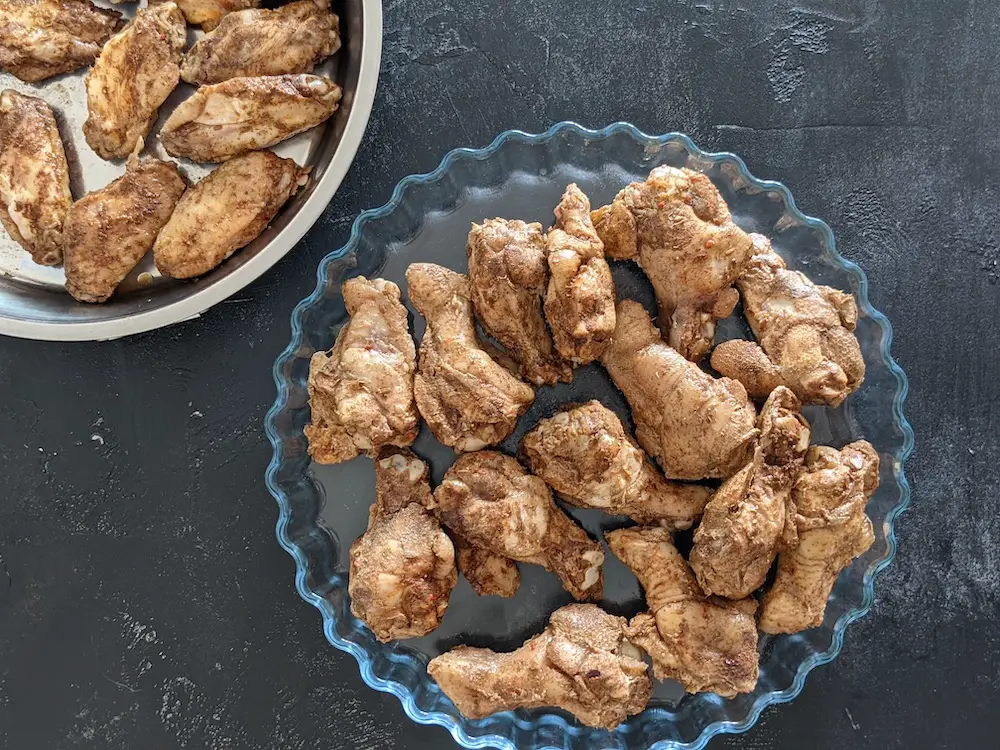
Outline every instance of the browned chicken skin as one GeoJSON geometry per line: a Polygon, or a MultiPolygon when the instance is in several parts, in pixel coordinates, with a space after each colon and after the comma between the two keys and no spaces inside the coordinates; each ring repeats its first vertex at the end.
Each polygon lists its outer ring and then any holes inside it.
{"type": "Polygon", "coordinates": [[[797,546],[780,552],[775,582],[763,599],[760,618],[760,630],[769,633],[794,633],[821,625],[830,594],[840,572],[872,545],[874,536],[872,524],[864,508],[879,484],[879,456],[867,441],[858,441],[845,446],[841,451],[825,446],[812,446],[806,455],[805,466],[793,489],[794,517],[797,546]]]}
{"type": "Polygon", "coordinates": [[[511,559],[540,565],[558,575],[567,591],[579,600],[601,598],[603,589],[603,554],[600,547],[556,505],[545,482],[527,472],[515,459],[494,451],[481,451],[461,456],[447,472],[434,497],[440,519],[449,528],[473,544],[511,559]]]}
{"type": "Polygon", "coordinates": [[[593,211],[594,223],[609,256],[616,259],[635,258],[653,285],[660,307],[660,323],[669,344],[687,358],[697,362],[711,349],[716,320],[731,315],[739,297],[732,285],[750,258],[752,246],[749,236],[733,223],[726,203],[707,175],[688,169],[661,166],[654,169],[645,182],[631,184],[618,193],[612,204],[593,211]]]}
{"type": "Polygon", "coordinates": [[[308,381],[312,419],[305,429],[311,457],[320,464],[336,463],[352,459],[362,451],[374,457],[386,445],[404,447],[413,444],[419,429],[419,417],[414,399],[413,384],[416,367],[415,349],[408,327],[407,311],[401,302],[399,288],[390,281],[358,277],[347,280],[341,288],[350,319],[342,328],[331,351],[312,354],[308,381]]]}
{"type": "Polygon", "coordinates": [[[474,591],[481,596],[492,596],[511,597],[515,595],[520,585],[520,573],[516,563],[512,560],[491,550],[473,545],[460,536],[452,533],[457,555],[458,568],[462,575],[466,577],[474,591]]]}
{"type": "Polygon", "coordinates": [[[570,408],[542,421],[524,437],[521,447],[532,472],[546,481],[565,502],[580,507],[597,508],[611,514],[627,515],[641,523],[659,523],[673,529],[687,529],[700,516],[712,493],[708,487],[666,481],[626,433],[618,416],[596,400],[586,404],[570,408]]]}
{"type": "Polygon", "coordinates": [[[631,405],[638,440],[645,450],[656,458],[668,477],[679,479],[727,478],[737,472],[750,457],[757,434],[755,410],[742,385],[734,380],[713,378],[662,341],[660,334],[641,305],[631,300],[624,300],[618,306],[617,325],[611,346],[603,353],[602,362],[631,405]]]}
{"type": "Polygon", "coordinates": [[[466,717],[475,719],[511,709],[554,706],[570,712],[585,725],[613,729],[628,717],[643,711],[653,690],[647,666],[625,636],[626,619],[608,614],[594,604],[571,604],[556,610],[551,616],[548,627],[514,652],[500,653],[485,649],[460,646],[432,660],[428,666],[428,673],[466,717]]]}
{"type": "Polygon", "coordinates": [[[519,363],[521,377],[537,386],[572,380],[572,369],[556,352],[543,315],[542,300],[547,285],[548,271],[545,239],[540,223],[529,224],[518,220],[492,219],[472,226],[467,245],[469,283],[476,314],[486,332],[500,342],[511,357],[519,363]]]}
{"type": "Polygon", "coordinates": [[[427,509],[431,496],[428,466],[407,450],[389,449],[375,461],[376,483],[376,500],[369,512],[368,530],[350,548],[349,590],[352,613],[370,627],[380,641],[422,636],[437,628],[447,608],[451,592],[457,581],[454,549],[451,541],[427,509]]]}
{"type": "MultiPolygon", "coordinates": [[[[210,31],[216,28],[227,14],[246,9],[259,8],[263,0],[175,0],[188,23],[195,26],[199,26],[205,31],[210,31]]],[[[160,4],[168,0],[148,0],[151,7],[160,4]]]]}
{"type": "Polygon", "coordinates": [[[735,602],[709,597],[700,589],[689,566],[673,545],[669,531],[661,527],[638,527],[608,532],[606,537],[612,552],[634,572],[644,589],[650,612],[640,614],[633,618],[626,632],[630,640],[650,655],[656,678],[678,680],[688,693],[712,692],[724,697],[750,692],[755,688],[758,676],[757,629],[753,614],[757,604],[751,598],[735,602]]]}

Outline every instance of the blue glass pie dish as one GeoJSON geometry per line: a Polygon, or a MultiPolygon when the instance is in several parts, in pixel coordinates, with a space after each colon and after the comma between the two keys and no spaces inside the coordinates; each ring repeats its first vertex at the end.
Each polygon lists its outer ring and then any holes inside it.
{"type": "MultiPolygon", "coordinates": [[[[273,366],[278,396],[265,421],[274,453],[265,479],[280,508],[276,537],[297,563],[296,586],[301,596],[321,611],[328,640],[355,657],[367,685],[398,696],[406,713],[417,722],[444,726],[461,746],[469,748],[611,748],[632,749],[702,748],[715,734],[743,732],[753,725],[765,706],[792,700],[802,689],[808,672],[838,656],[846,627],[871,609],[876,574],[890,564],[895,552],[893,524],[911,496],[902,466],[913,448],[913,433],[902,412],[908,380],[890,356],[892,332],[889,320],[870,305],[864,271],[838,254],[829,226],[800,212],[783,184],[754,178],[740,159],[729,153],[705,153],[682,134],[650,136],[623,122],[595,131],[565,121],[538,135],[508,130],[486,148],[452,150],[433,173],[403,178],[386,205],[360,214],[347,244],[320,262],[316,290],[291,313],[292,341],[273,366]],[[608,202],[621,187],[661,164],[685,166],[707,173],[725,197],[738,225],[767,235],[792,268],[805,271],[814,281],[853,292],[861,312],[857,332],[868,370],[863,387],[838,408],[806,407],[814,442],[838,446],[862,437],[872,442],[881,455],[881,486],[867,507],[877,534],[874,545],[839,577],[821,627],[792,636],[761,637],[761,678],[754,693],[727,700],[711,694],[687,695],[671,682],[658,686],[648,709],[611,732],[584,727],[562,710],[514,710],[479,720],[464,719],[425,672],[428,659],[460,643],[510,650],[543,628],[548,614],[569,599],[553,577],[532,566],[522,566],[523,583],[516,598],[477,597],[461,580],[439,631],[418,639],[382,644],[351,614],[347,586],[346,549],[364,531],[374,486],[371,462],[364,458],[336,466],[311,465],[302,428],[309,419],[306,382],[311,353],[329,348],[346,314],[339,287],[350,275],[383,276],[405,288],[403,273],[410,262],[429,261],[465,271],[465,239],[471,221],[496,216],[551,223],[551,212],[567,182],[576,181],[596,206],[608,202]]],[[[627,405],[598,366],[580,369],[573,384],[540,389],[537,401],[502,449],[513,452],[522,434],[561,403],[598,398],[629,420],[627,405]]],[[[635,580],[608,555],[605,608],[628,616],[643,608],[635,580]]],[[[653,303],[648,283],[632,264],[614,264],[618,294],[653,303]]],[[[455,455],[435,442],[424,428],[413,449],[431,463],[433,481],[438,482],[455,455]]],[[[595,535],[608,520],[594,511],[571,511],[595,535]]],[[[720,327],[719,338],[749,335],[741,317],[735,316],[720,327]]],[[[417,338],[422,334],[422,319],[412,317],[417,338]]]]}

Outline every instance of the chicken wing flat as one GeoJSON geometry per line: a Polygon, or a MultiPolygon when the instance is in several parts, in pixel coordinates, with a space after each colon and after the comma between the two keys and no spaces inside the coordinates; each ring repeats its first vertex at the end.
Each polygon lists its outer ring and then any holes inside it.
{"type": "Polygon", "coordinates": [[[368,530],[350,548],[349,590],[352,613],[368,625],[380,641],[422,636],[437,628],[447,609],[451,592],[457,581],[454,549],[451,541],[427,509],[431,499],[428,466],[408,451],[394,450],[383,453],[375,463],[376,481],[376,500],[369,512],[368,530]]]}
{"type": "Polygon", "coordinates": [[[473,545],[463,538],[453,532],[453,539],[456,550],[459,570],[466,578],[475,592],[481,596],[492,596],[511,597],[515,595],[520,585],[520,575],[518,567],[514,561],[491,550],[473,545]]]}
{"type": "Polygon", "coordinates": [[[167,222],[186,187],[186,182],[173,162],[131,157],[125,174],[104,188],[88,194],[73,204],[64,225],[66,289],[76,300],[97,303],[106,301],[122,281],[152,247],[158,233],[167,222]]]}
{"type": "Polygon", "coordinates": [[[342,95],[341,87],[328,78],[307,74],[233,78],[218,84],[201,87],[174,110],[161,129],[160,140],[168,153],[201,162],[221,162],[250,151],[267,148],[314,127],[329,118],[336,110],[342,95]]]}
{"type": "Polygon", "coordinates": [[[738,294],[732,285],[750,259],[753,247],[749,236],[733,223],[727,205],[708,177],[694,170],[662,166],[654,169],[645,182],[631,184],[618,193],[612,204],[594,211],[593,221],[609,256],[618,259],[635,258],[653,285],[660,308],[660,324],[669,344],[687,358],[696,361],[704,357],[711,348],[717,320],[730,316],[738,300],[738,294]]]}
{"type": "Polygon", "coordinates": [[[57,265],[62,259],[64,221],[72,203],[67,162],[54,114],[46,101],[7,89],[0,93],[0,221],[12,238],[28,251],[35,262],[44,265],[57,265]]]}
{"type": "Polygon", "coordinates": [[[855,558],[867,551],[874,541],[873,526],[864,508],[879,484],[879,456],[866,440],[848,444],[841,451],[825,446],[812,446],[806,455],[804,470],[795,484],[792,495],[795,506],[794,522],[797,536],[797,546],[780,552],[777,573],[773,586],[764,596],[760,619],[760,630],[769,633],[796,633],[822,624],[828,599],[839,574],[855,558]]]}
{"type": "Polygon", "coordinates": [[[350,320],[342,328],[331,351],[313,353],[308,382],[312,420],[305,430],[311,457],[319,463],[336,463],[352,459],[362,451],[374,456],[386,445],[404,447],[413,444],[419,429],[419,417],[414,400],[413,385],[416,362],[415,349],[408,327],[407,311],[400,300],[400,290],[393,282],[356,276],[342,285],[342,293],[350,320]]]}
{"type": "Polygon", "coordinates": [[[762,235],[753,235],[754,256],[736,283],[742,295],[747,319],[760,344],[735,339],[720,344],[712,354],[712,366],[722,374],[739,379],[755,398],[763,398],[779,384],[784,384],[805,402],[837,406],[859,387],[864,379],[865,365],[856,336],[857,308],[853,295],[831,288],[814,284],[802,273],[787,270],[784,262],[762,235]]]}
{"type": "Polygon", "coordinates": [[[88,0],[4,0],[0,5],[0,69],[6,70],[25,82],[35,82],[91,64],[98,55],[102,45],[122,27],[121,13],[96,7],[88,0]]]}
{"type": "Polygon", "coordinates": [[[603,554],[600,547],[556,505],[545,482],[527,472],[515,459],[494,451],[481,451],[461,456],[445,475],[433,498],[442,523],[475,546],[490,550],[510,559],[540,565],[559,576],[565,589],[578,600],[600,599],[603,589],[603,554]]]}
{"type": "Polygon", "coordinates": [[[523,708],[554,706],[569,711],[587,726],[611,729],[644,709],[652,693],[652,683],[640,653],[625,637],[626,619],[606,613],[594,604],[571,604],[558,609],[551,615],[548,627],[514,652],[498,653],[488,649],[460,646],[431,660],[427,671],[464,716],[475,720],[497,712],[523,708]]]}
{"type": "Polygon", "coordinates": [[[746,599],[736,602],[708,597],[701,590],[688,564],[673,545],[669,531],[661,527],[638,527],[607,532],[606,538],[613,553],[634,572],[643,588],[650,611],[634,617],[626,631],[627,637],[650,655],[656,678],[678,680],[688,693],[713,692],[724,698],[753,691],[758,678],[757,628],[754,618],[755,600],[746,599]]]}
{"type": "Polygon", "coordinates": [[[107,42],[86,78],[88,114],[83,130],[87,143],[102,158],[110,160],[127,157],[148,133],[156,119],[159,108],[179,82],[179,64],[186,41],[186,28],[183,17],[175,4],[168,3],[138,10],[135,17],[126,27],[107,42]]]}
{"type": "Polygon", "coordinates": [[[502,441],[514,428],[517,420],[535,399],[533,389],[491,358],[476,337],[469,283],[465,276],[433,264],[417,263],[409,266],[406,272],[410,300],[426,320],[427,326],[419,349],[419,365],[414,387],[418,410],[437,439],[444,444],[459,451],[473,451],[502,441]]]}
{"type": "Polygon", "coordinates": [[[154,257],[157,268],[166,276],[177,278],[191,278],[205,274],[260,235],[284,204],[308,179],[309,168],[300,168],[292,159],[283,159],[268,151],[258,151],[240,156],[222,165],[184,193],[173,214],[154,244],[154,257]]]}
{"type": "Polygon", "coordinates": [[[641,305],[631,300],[624,300],[618,306],[617,325],[611,346],[603,353],[602,362],[631,405],[638,440],[645,450],[657,459],[667,477],[679,479],[728,478],[744,466],[750,458],[757,435],[755,409],[742,385],[736,380],[713,378],[662,341],[660,334],[641,305]]]}
{"type": "Polygon", "coordinates": [[[300,0],[273,10],[248,9],[227,14],[216,29],[194,44],[185,56],[181,66],[181,76],[184,81],[197,85],[216,84],[234,77],[267,76],[312,72],[316,65],[337,51],[340,46],[337,15],[331,12],[329,0],[300,0]]]}
{"type": "Polygon", "coordinates": [[[630,439],[617,415],[596,400],[568,409],[540,422],[522,441],[521,449],[532,472],[551,486],[562,500],[577,507],[596,508],[611,514],[626,515],[643,524],[659,523],[673,529],[688,529],[700,516],[712,493],[708,487],[666,481],[648,460],[643,451],[630,439]]]}
{"type": "MultiPolygon", "coordinates": [[[[246,9],[259,8],[263,0],[175,0],[188,24],[199,26],[205,31],[210,31],[216,28],[227,14],[246,9]]],[[[151,6],[164,3],[168,0],[148,0],[151,6]]]]}
{"type": "Polygon", "coordinates": [[[575,184],[569,184],[555,211],[555,224],[546,237],[550,276],[544,307],[546,318],[552,330],[557,351],[575,364],[585,364],[597,359],[607,346],[615,327],[615,288],[610,269],[604,255],[604,247],[591,222],[589,199],[575,184]]]}
{"type": "Polygon", "coordinates": [[[540,223],[529,224],[518,220],[492,219],[472,226],[467,245],[469,283],[476,314],[487,333],[499,341],[519,364],[521,377],[537,385],[572,380],[572,369],[556,352],[543,315],[541,301],[546,289],[548,274],[545,239],[540,223]]]}

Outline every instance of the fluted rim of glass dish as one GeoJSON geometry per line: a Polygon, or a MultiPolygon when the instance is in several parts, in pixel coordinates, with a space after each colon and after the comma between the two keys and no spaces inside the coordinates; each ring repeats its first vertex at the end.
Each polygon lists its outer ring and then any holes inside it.
{"type": "MultiPolygon", "coordinates": [[[[846,627],[869,613],[873,601],[875,576],[890,565],[896,555],[895,520],[910,504],[911,493],[903,465],[914,449],[914,435],[902,409],[908,390],[908,377],[891,356],[893,329],[887,317],[872,306],[868,294],[868,280],[862,268],[837,252],[833,231],[826,223],[799,210],[789,189],[779,181],[756,179],[739,156],[729,152],[707,152],[697,147],[687,135],[675,132],[649,136],[628,122],[617,122],[598,130],[588,129],[574,122],[563,121],[536,135],[518,130],[503,131],[485,149],[459,148],[449,151],[434,171],[405,177],[396,186],[389,201],[381,207],[362,212],[354,221],[348,243],[324,257],[318,266],[316,289],[295,307],[291,316],[291,341],[275,362],[272,372],[278,397],[265,417],[266,432],[274,453],[266,472],[266,486],[280,507],[275,531],[280,545],[290,554],[296,563],[295,585],[300,596],[322,612],[325,634],[332,645],[354,656],[359,665],[361,677],[368,686],[398,697],[406,714],[417,723],[443,726],[461,746],[468,748],[498,747],[507,750],[517,750],[513,734],[528,728],[516,717],[509,720],[510,736],[496,734],[470,735],[463,719],[437,711],[427,711],[416,705],[416,687],[375,675],[370,654],[357,644],[340,637],[336,629],[338,613],[328,601],[309,589],[307,580],[308,562],[301,538],[288,532],[292,514],[290,499],[276,478],[285,454],[275,420],[288,404],[289,382],[283,370],[302,345],[304,313],[323,301],[329,266],[357,249],[363,228],[369,222],[386,217],[401,204],[407,187],[435,182],[461,159],[483,160],[492,156],[509,140],[540,145],[569,131],[596,141],[623,132],[645,147],[660,147],[675,141],[692,155],[716,163],[724,161],[734,166],[742,177],[758,188],[779,194],[787,212],[803,224],[820,232],[832,259],[858,280],[857,301],[860,308],[881,329],[880,350],[884,363],[898,384],[893,397],[894,423],[904,438],[893,454],[899,468],[896,474],[900,500],[885,515],[887,552],[864,572],[862,604],[844,613],[835,624],[829,650],[811,653],[799,666],[789,687],[760,694],[741,721],[712,721],[690,742],[659,740],[650,745],[648,750],[701,750],[715,735],[744,733],[755,724],[764,708],[793,700],[802,691],[807,676],[814,668],[832,661],[840,652],[846,627]]],[[[552,713],[542,716],[536,724],[556,725],[571,736],[587,730],[568,723],[561,715],[552,713]]]]}

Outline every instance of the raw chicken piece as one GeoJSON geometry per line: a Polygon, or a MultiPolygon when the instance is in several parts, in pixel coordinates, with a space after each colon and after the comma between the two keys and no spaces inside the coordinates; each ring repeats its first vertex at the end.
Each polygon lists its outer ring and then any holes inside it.
{"type": "Polygon", "coordinates": [[[409,266],[406,273],[410,299],[426,320],[427,326],[420,345],[418,370],[415,380],[415,397],[420,413],[437,439],[458,451],[473,451],[500,442],[513,430],[517,420],[534,400],[534,390],[491,358],[476,337],[469,283],[465,276],[433,264],[417,263],[409,266]]]}
{"type": "Polygon", "coordinates": [[[433,659],[428,666],[428,672],[464,716],[476,720],[501,711],[547,706],[554,706],[570,712],[586,725],[611,729],[644,709],[651,695],[652,683],[640,653],[625,637],[626,619],[608,614],[594,604],[569,604],[551,614],[549,626],[514,652],[498,653],[488,649],[459,646],[433,659]]]}
{"type": "Polygon", "coordinates": [[[138,10],[133,21],[108,41],[86,77],[88,117],[82,128],[87,142],[102,159],[115,159],[127,157],[149,132],[157,117],[158,109],[174,89],[179,81],[179,65],[183,48],[186,42],[186,28],[183,17],[175,4],[169,3],[138,10]]]}
{"type": "Polygon", "coordinates": [[[732,286],[751,256],[752,243],[748,235],[733,223],[726,203],[707,176],[689,169],[660,166],[653,170],[645,182],[631,184],[618,193],[613,203],[594,212],[593,221],[610,257],[618,259],[635,258],[653,285],[660,307],[660,325],[669,344],[689,360],[698,361],[711,349],[717,320],[730,316],[738,300],[738,294],[732,286]]]}
{"type": "Polygon", "coordinates": [[[26,82],[35,82],[91,64],[98,55],[102,45],[123,25],[121,13],[96,7],[88,0],[4,0],[0,5],[0,67],[26,82]]]}
{"type": "Polygon", "coordinates": [[[469,283],[476,314],[487,333],[497,339],[519,364],[521,377],[537,385],[553,384],[559,381],[570,382],[573,371],[555,350],[543,315],[541,299],[545,292],[548,275],[545,240],[540,223],[527,224],[519,220],[492,219],[472,226],[467,245],[469,283]]]}
{"type": "Polygon", "coordinates": [[[415,348],[408,327],[407,311],[400,301],[400,290],[394,283],[381,279],[369,280],[362,276],[344,281],[342,292],[350,320],[342,327],[332,351],[312,354],[308,384],[312,421],[305,428],[311,458],[322,464],[336,463],[352,459],[363,451],[374,457],[386,444],[404,447],[413,444],[419,429],[419,419],[413,395],[413,381],[416,368],[415,348]]]}
{"type": "Polygon", "coordinates": [[[760,344],[741,340],[732,340],[720,344],[712,354],[712,366],[720,373],[741,380],[754,398],[763,398],[780,383],[786,385],[804,402],[837,406],[860,386],[864,378],[865,366],[856,335],[857,307],[852,295],[829,287],[816,285],[801,273],[788,270],[780,256],[773,251],[767,238],[754,234],[754,256],[736,283],[742,295],[747,319],[760,344]]]}
{"type": "Polygon", "coordinates": [[[0,95],[0,221],[14,240],[27,250],[35,262],[44,265],[57,265],[62,259],[64,221],[72,203],[68,167],[63,146],[52,110],[42,99],[24,95],[12,90],[4,90],[0,95]]]}
{"type": "Polygon", "coordinates": [[[174,163],[134,156],[130,158],[124,175],[102,189],[88,194],[73,204],[64,226],[66,290],[76,299],[83,302],[103,302],[111,296],[115,289],[152,247],[158,233],[167,222],[186,187],[186,182],[174,163]]]}
{"type": "Polygon", "coordinates": [[[154,257],[157,267],[163,275],[175,278],[190,278],[205,274],[260,235],[284,204],[308,179],[309,168],[300,168],[292,159],[283,159],[268,151],[258,151],[240,156],[222,165],[197,184],[187,190],[178,203],[173,214],[154,244],[154,257]]]}
{"type": "Polygon", "coordinates": [[[437,628],[447,609],[451,592],[457,581],[454,549],[451,541],[427,509],[431,499],[428,466],[408,451],[395,449],[384,452],[375,462],[376,482],[376,502],[371,506],[367,531],[351,546],[349,580],[352,613],[368,625],[380,641],[422,636],[437,628]]]}
{"type": "Polygon", "coordinates": [[[661,527],[637,527],[608,532],[606,538],[613,553],[634,572],[644,589],[650,612],[635,616],[626,631],[627,637],[651,656],[655,676],[660,680],[671,679],[679,681],[688,693],[712,692],[724,698],[753,691],[758,677],[757,629],[753,614],[757,605],[752,598],[736,602],[708,597],[701,591],[689,566],[673,545],[669,531],[661,527]]]}
{"type": "MultiPolygon", "coordinates": [[[[175,0],[187,22],[192,25],[199,26],[205,31],[210,31],[216,28],[227,14],[246,9],[259,8],[263,0],[175,0]]],[[[151,7],[162,3],[166,0],[148,0],[151,7]]]]}
{"type": "Polygon", "coordinates": [[[615,287],[608,264],[604,257],[604,247],[591,222],[589,199],[575,184],[569,184],[555,211],[555,224],[546,237],[550,276],[544,307],[546,318],[551,328],[557,352],[575,364],[586,364],[600,357],[607,346],[615,327],[615,287]]]}
{"type": "Polygon", "coordinates": [[[466,577],[474,591],[481,596],[491,595],[505,597],[515,596],[520,584],[520,575],[518,567],[514,561],[491,550],[473,545],[453,532],[452,534],[457,554],[459,572],[466,577]]]}
{"type": "Polygon", "coordinates": [[[726,478],[737,472],[750,458],[757,435],[755,410],[742,385],[735,380],[713,378],[662,341],[644,308],[633,300],[624,300],[618,305],[617,326],[611,346],[603,353],[602,362],[631,405],[638,441],[659,462],[667,477],[681,479],[726,478]]]}
{"type": "Polygon", "coordinates": [[[775,582],[762,601],[760,629],[768,633],[796,633],[822,624],[828,599],[839,574],[855,558],[867,551],[874,541],[873,526],[864,508],[879,485],[879,456],[866,440],[848,444],[840,451],[824,446],[811,447],[805,458],[805,467],[794,487],[792,495],[795,506],[794,521],[798,543],[794,548],[780,552],[775,582]]]}
{"type": "Polygon", "coordinates": [[[617,415],[593,399],[587,404],[568,409],[542,421],[524,437],[521,447],[532,472],[547,482],[565,502],[578,507],[597,508],[611,514],[627,515],[641,523],[659,523],[673,529],[687,529],[700,516],[712,493],[708,487],[666,481],[626,433],[617,415]]]}
{"type": "Polygon", "coordinates": [[[449,470],[435,492],[434,499],[441,522],[471,543],[514,560],[541,565],[559,576],[565,589],[577,599],[600,599],[603,588],[603,554],[600,547],[554,503],[550,490],[541,479],[530,474],[513,458],[494,451],[481,451],[461,456],[449,470]]]}
{"type": "Polygon", "coordinates": [[[329,10],[330,0],[301,0],[270,10],[249,9],[227,14],[216,29],[194,44],[185,56],[181,66],[181,76],[184,81],[198,85],[219,83],[234,77],[311,73],[316,65],[339,49],[338,16],[329,10]]]}
{"type": "Polygon", "coordinates": [[[695,534],[689,561],[704,592],[740,600],[750,595],[763,584],[783,541],[786,547],[794,544],[794,508],[791,502],[791,491],[809,444],[810,429],[800,410],[801,404],[790,390],[779,385],[763,406],[758,423],[761,432],[759,445],[751,462],[722,485],[705,508],[705,513],[695,534]]]}
{"type": "Polygon", "coordinates": [[[161,142],[168,153],[201,162],[221,162],[250,151],[267,148],[314,127],[329,118],[336,110],[342,95],[341,87],[328,78],[307,74],[230,79],[221,83],[200,88],[173,111],[160,132],[161,142]]]}

